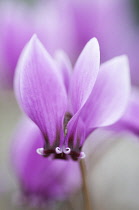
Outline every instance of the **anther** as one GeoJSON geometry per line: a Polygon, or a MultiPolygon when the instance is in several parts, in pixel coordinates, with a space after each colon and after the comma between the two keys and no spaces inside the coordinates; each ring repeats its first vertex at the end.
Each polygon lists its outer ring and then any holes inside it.
{"type": "Polygon", "coordinates": [[[55,150],[55,151],[57,154],[61,154],[62,153],[62,149],[60,147],[56,147],[55,150]]]}
{"type": "Polygon", "coordinates": [[[44,154],[44,148],[39,148],[37,149],[36,150],[36,151],[38,154],[43,156],[44,154]]]}
{"type": "Polygon", "coordinates": [[[70,154],[71,150],[68,146],[67,148],[64,148],[63,152],[66,154],[70,154]]]}

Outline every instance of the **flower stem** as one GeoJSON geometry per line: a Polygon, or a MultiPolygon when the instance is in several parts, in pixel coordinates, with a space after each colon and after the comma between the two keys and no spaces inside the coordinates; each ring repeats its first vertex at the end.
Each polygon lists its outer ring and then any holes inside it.
{"type": "Polygon", "coordinates": [[[84,159],[82,159],[79,161],[80,167],[82,178],[82,189],[84,201],[84,209],[87,210],[92,210],[90,199],[90,195],[89,193],[87,180],[86,171],[85,163],[84,159]]]}

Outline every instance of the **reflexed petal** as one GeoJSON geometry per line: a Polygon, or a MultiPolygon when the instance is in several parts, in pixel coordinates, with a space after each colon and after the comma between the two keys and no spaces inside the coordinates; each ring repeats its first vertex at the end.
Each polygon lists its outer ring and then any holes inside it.
{"type": "Polygon", "coordinates": [[[100,59],[99,45],[96,39],[94,38],[88,42],[80,55],[75,66],[72,79],[70,86],[70,95],[71,105],[71,109],[74,115],[82,106],[83,106],[90,95],[90,93],[91,93],[96,80],[99,69],[100,59]]]}
{"type": "Polygon", "coordinates": [[[85,107],[84,108],[82,118],[85,123],[86,127],[87,125],[88,134],[95,128],[97,127],[106,126],[110,125],[116,122],[123,114],[125,110],[128,103],[130,91],[130,85],[129,68],[128,61],[126,56],[119,56],[103,64],[100,69],[99,75],[91,95],[85,107]]]}
{"type": "Polygon", "coordinates": [[[59,146],[59,139],[63,140],[60,137],[60,133],[57,131],[62,130],[62,119],[66,109],[67,97],[65,88],[61,78],[58,71],[55,67],[55,63],[52,59],[36,36],[33,36],[29,43],[27,44],[20,57],[16,71],[15,86],[16,95],[18,100],[21,107],[27,114],[38,126],[41,130],[46,139],[51,145],[55,142],[55,146],[59,146]]]}
{"type": "Polygon", "coordinates": [[[72,66],[68,57],[65,53],[66,52],[62,51],[58,50],[60,51],[56,51],[55,56],[56,61],[62,76],[62,78],[64,82],[67,92],[68,92],[70,80],[72,71],[72,66]]]}

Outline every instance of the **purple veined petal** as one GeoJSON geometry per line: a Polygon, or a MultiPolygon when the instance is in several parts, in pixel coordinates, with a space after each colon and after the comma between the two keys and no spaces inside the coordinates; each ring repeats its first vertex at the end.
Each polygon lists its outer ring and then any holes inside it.
{"type": "Polygon", "coordinates": [[[72,66],[68,57],[64,51],[60,50],[58,51],[56,51],[55,54],[55,59],[56,61],[62,76],[62,78],[64,82],[67,92],[68,92],[70,82],[72,71],[72,66]]]}
{"type": "Polygon", "coordinates": [[[68,132],[66,137],[65,140],[65,145],[69,145],[72,149],[79,153],[79,152],[76,145],[80,146],[80,149],[82,145],[81,142],[83,143],[84,141],[84,130],[83,123],[79,122],[78,120],[81,112],[92,91],[93,88],[99,71],[100,57],[99,45],[96,38],[92,38],[86,45],[79,57],[75,66],[70,86],[69,99],[70,100],[69,109],[72,114],[74,114],[70,121],[68,122],[67,127],[68,132]],[[78,134],[78,139],[77,136],[77,132],[78,134]]]}
{"type": "Polygon", "coordinates": [[[126,56],[119,56],[101,65],[99,74],[91,95],[87,103],[86,104],[82,113],[82,118],[85,123],[87,131],[88,135],[94,128],[111,125],[121,118],[127,106],[130,94],[130,80],[129,67],[128,60],[126,56]]]}
{"type": "Polygon", "coordinates": [[[45,138],[46,142],[46,147],[51,147],[52,145],[56,147],[62,144],[63,138],[59,136],[63,134],[59,132],[62,131],[62,121],[67,105],[67,96],[65,88],[62,80],[56,68],[55,63],[36,36],[34,35],[24,49],[21,55],[17,66],[15,80],[15,90],[18,101],[21,107],[26,113],[38,126],[42,132],[45,138]]]}
{"type": "Polygon", "coordinates": [[[100,55],[99,46],[98,42],[96,38],[92,38],[86,45],[82,51],[77,61],[74,69],[73,74],[71,81],[70,88],[69,96],[70,100],[70,108],[74,114],[85,104],[92,91],[94,85],[99,71],[100,59],[100,55]]]}
{"type": "Polygon", "coordinates": [[[135,89],[132,89],[131,95],[129,101],[127,108],[124,114],[120,120],[111,126],[108,127],[108,129],[120,132],[124,132],[127,131],[132,133],[138,136],[139,134],[139,90],[135,89]]]}

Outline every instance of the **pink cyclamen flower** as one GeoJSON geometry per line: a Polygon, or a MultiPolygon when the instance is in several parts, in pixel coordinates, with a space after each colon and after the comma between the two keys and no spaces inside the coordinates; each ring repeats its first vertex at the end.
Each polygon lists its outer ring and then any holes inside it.
{"type": "Polygon", "coordinates": [[[78,162],[59,160],[52,160],[48,158],[46,159],[40,156],[36,153],[36,149],[37,149],[39,145],[43,145],[43,138],[40,131],[36,125],[32,121],[27,119],[23,119],[18,126],[13,139],[12,146],[12,164],[16,175],[19,181],[21,192],[22,197],[21,197],[23,201],[31,203],[42,204],[47,201],[51,199],[65,199],[81,186],[81,179],[80,172],[78,162]],[[74,177],[72,175],[74,170],[74,177]]]}
{"type": "Polygon", "coordinates": [[[69,62],[64,54],[59,59],[57,62],[51,57],[36,36],[34,35],[24,49],[19,60],[16,71],[15,84],[15,88],[17,99],[21,107],[30,118],[35,122],[42,132],[45,142],[44,148],[38,149],[38,153],[47,157],[53,153],[55,158],[61,158],[66,159],[71,156],[73,160],[84,157],[84,153],[80,151],[88,135],[96,128],[110,125],[117,121],[122,115],[127,105],[130,89],[129,68],[126,56],[117,57],[107,62],[100,66],[100,58],[99,45],[96,38],[91,39],[86,45],[80,55],[72,73],[69,62]]]}

